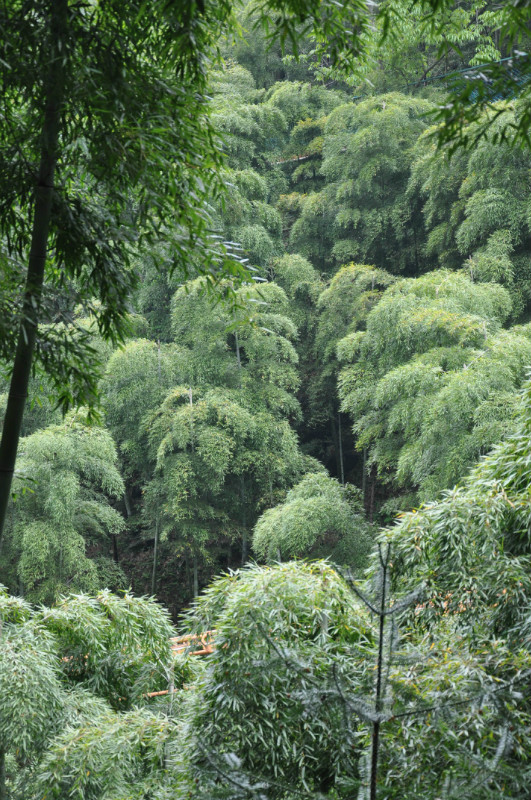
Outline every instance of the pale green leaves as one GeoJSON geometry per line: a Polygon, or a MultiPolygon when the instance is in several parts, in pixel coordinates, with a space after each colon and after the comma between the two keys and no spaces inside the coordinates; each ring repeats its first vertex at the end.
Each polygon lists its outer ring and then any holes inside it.
{"type": "Polygon", "coordinates": [[[109,433],[100,427],[87,425],[83,412],[67,416],[63,425],[48,427],[23,440],[17,467],[15,490],[18,495],[7,524],[5,557],[2,572],[12,585],[17,579],[22,581],[27,597],[34,601],[49,602],[68,589],[96,590],[99,582],[97,564],[85,554],[89,544],[107,556],[110,536],[120,534],[124,528],[124,519],[110,504],[111,498],[121,498],[124,489],[122,479],[117,469],[117,456],[115,446],[109,433]]]}
{"type": "Polygon", "coordinates": [[[361,502],[335,480],[323,474],[309,474],[288,492],[284,503],[266,511],[259,519],[254,529],[253,548],[259,557],[271,561],[293,558],[329,557],[342,565],[359,569],[363,565],[370,542],[370,529],[365,520],[361,502]]]}

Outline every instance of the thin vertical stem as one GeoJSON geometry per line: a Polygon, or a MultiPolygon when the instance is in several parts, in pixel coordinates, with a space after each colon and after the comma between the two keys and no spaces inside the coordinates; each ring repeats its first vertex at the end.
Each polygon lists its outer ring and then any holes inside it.
{"type": "Polygon", "coordinates": [[[7,800],[6,780],[5,767],[5,757],[6,753],[4,748],[0,746],[0,800],[7,800]]]}
{"type": "Polygon", "coordinates": [[[367,450],[366,446],[363,450],[362,478],[362,490],[363,502],[366,509],[366,500],[367,478],[367,450]]]}
{"type": "Polygon", "coordinates": [[[194,550],[193,561],[193,585],[194,597],[197,597],[199,593],[198,582],[198,563],[197,554],[194,550]]]}
{"type": "Polygon", "coordinates": [[[242,382],[241,375],[242,367],[240,350],[238,334],[234,332],[236,351],[239,381],[239,388],[242,389],[242,382]]]}
{"type": "Polygon", "coordinates": [[[342,439],[342,430],[341,415],[338,411],[338,433],[339,451],[340,469],[341,483],[344,487],[345,482],[344,473],[343,448],[342,439]]]}
{"type": "Polygon", "coordinates": [[[193,412],[193,394],[192,389],[193,388],[189,387],[189,392],[190,414],[190,426],[191,444],[191,448],[192,454],[195,450],[194,441],[194,435],[193,412]]]}
{"type": "MultiPolygon", "coordinates": [[[[155,533],[152,570],[151,589],[151,595],[155,597],[156,589],[156,584],[158,560],[159,539],[160,531],[160,498],[157,492],[157,507],[155,527],[155,533]]],[[[161,386],[161,357],[160,340],[157,340],[158,379],[159,389],[161,386]]],[[[191,400],[191,387],[190,389],[190,402],[191,400]]]]}
{"type": "Polygon", "coordinates": [[[55,0],[50,6],[50,28],[52,45],[50,55],[50,65],[46,83],[46,90],[39,172],[36,181],[31,242],[21,319],[0,445],[0,539],[4,528],[22,425],[35,347],[48,245],[62,106],[63,102],[65,67],[62,54],[66,52],[65,43],[67,31],[68,0],[55,0]]]}
{"type": "Polygon", "coordinates": [[[131,517],[132,513],[131,505],[127,491],[127,488],[125,488],[123,498],[126,511],[127,518],[131,517]]]}
{"type": "Polygon", "coordinates": [[[246,526],[246,503],[245,480],[242,475],[240,487],[241,489],[242,513],[242,525],[243,529],[242,542],[242,566],[246,563],[248,555],[248,538],[246,526]]]}
{"type": "MultiPolygon", "coordinates": [[[[381,706],[383,662],[385,622],[385,612],[387,579],[388,559],[389,551],[386,552],[385,559],[382,555],[381,547],[379,544],[379,552],[382,572],[381,597],[380,601],[378,654],[375,699],[375,709],[378,714],[381,710],[381,706]]],[[[379,747],[380,721],[376,720],[373,725],[371,763],[370,786],[370,800],[377,800],[377,782],[379,747]]]]}
{"type": "Polygon", "coordinates": [[[371,524],[373,523],[374,507],[375,484],[375,480],[374,471],[373,472],[371,483],[370,497],[369,514],[369,520],[371,524]]]}
{"type": "Polygon", "coordinates": [[[159,535],[159,514],[157,510],[155,530],[154,550],[153,557],[152,575],[151,584],[151,595],[154,596],[156,592],[156,585],[157,565],[158,557],[159,535]]]}

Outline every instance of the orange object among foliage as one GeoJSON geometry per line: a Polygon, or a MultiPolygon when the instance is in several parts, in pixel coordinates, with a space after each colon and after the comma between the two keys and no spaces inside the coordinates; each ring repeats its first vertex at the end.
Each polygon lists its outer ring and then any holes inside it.
{"type": "MultiPolygon", "coordinates": [[[[200,656],[212,653],[215,648],[214,638],[217,630],[210,630],[197,634],[191,634],[170,638],[171,648],[174,653],[184,653],[189,655],[200,656]]],[[[176,690],[163,690],[161,691],[147,693],[145,696],[148,698],[164,696],[176,690]]]]}
{"type": "Polygon", "coordinates": [[[211,630],[196,634],[192,634],[170,638],[173,653],[186,653],[190,655],[205,655],[213,652],[215,648],[214,639],[217,630],[211,630]]]}

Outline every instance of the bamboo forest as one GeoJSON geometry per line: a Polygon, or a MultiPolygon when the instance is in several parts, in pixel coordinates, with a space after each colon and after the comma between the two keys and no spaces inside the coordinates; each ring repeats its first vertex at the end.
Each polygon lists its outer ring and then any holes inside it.
{"type": "Polygon", "coordinates": [[[531,2],[524,0],[5,0],[0,9],[0,800],[530,800],[531,771],[531,2]]]}

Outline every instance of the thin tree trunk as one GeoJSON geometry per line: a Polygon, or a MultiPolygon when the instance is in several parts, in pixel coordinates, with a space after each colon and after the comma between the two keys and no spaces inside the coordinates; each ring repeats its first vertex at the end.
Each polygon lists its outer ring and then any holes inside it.
{"type": "Polygon", "coordinates": [[[193,561],[193,587],[194,597],[197,597],[199,593],[198,580],[198,563],[197,554],[198,553],[194,552],[193,561]]]}
{"type": "Polygon", "coordinates": [[[159,514],[157,513],[155,529],[155,538],[154,542],[153,563],[152,571],[151,590],[151,595],[154,596],[156,592],[157,561],[158,559],[159,533],[159,514]]]}
{"type": "MultiPolygon", "coordinates": [[[[378,714],[381,710],[382,681],[383,665],[384,632],[385,626],[385,612],[387,579],[388,553],[383,560],[380,552],[380,557],[382,569],[382,576],[381,597],[379,619],[379,631],[378,654],[375,699],[375,709],[378,714]]],[[[373,724],[370,785],[370,800],[377,800],[377,779],[378,767],[380,723],[377,719],[373,724]]]]}
{"type": "MultiPolygon", "coordinates": [[[[155,528],[155,534],[152,571],[151,588],[151,595],[155,597],[156,591],[157,570],[158,564],[158,554],[160,530],[160,498],[157,496],[157,510],[155,528]]],[[[158,382],[160,387],[162,383],[161,374],[161,355],[160,340],[157,340],[158,374],[158,382]]],[[[192,403],[192,391],[190,387],[189,391],[190,403],[192,403]]]]}
{"type": "Polygon", "coordinates": [[[127,489],[125,489],[123,498],[127,516],[128,518],[131,517],[132,513],[131,505],[127,491],[127,489]]]}
{"type": "Polygon", "coordinates": [[[339,450],[338,433],[336,429],[336,421],[335,414],[336,413],[332,412],[330,418],[330,427],[331,439],[333,447],[334,455],[336,463],[336,475],[339,476],[341,472],[340,460],[339,455],[339,450]]]}
{"type": "Polygon", "coordinates": [[[375,478],[373,474],[371,485],[370,502],[369,513],[369,520],[372,525],[373,522],[374,506],[375,484],[375,478]]]}
{"type": "Polygon", "coordinates": [[[235,336],[235,341],[237,361],[239,380],[239,388],[242,389],[241,371],[242,369],[241,356],[240,352],[238,335],[235,331],[234,338],[235,336]]]}
{"type": "Polygon", "coordinates": [[[0,800],[7,800],[6,782],[5,767],[5,749],[2,747],[0,747],[0,800]]]}
{"type": "Polygon", "coordinates": [[[249,546],[248,548],[248,535],[245,529],[242,536],[242,544],[241,559],[242,567],[247,562],[249,546]]]}
{"type": "Polygon", "coordinates": [[[189,392],[190,414],[190,430],[191,444],[191,448],[192,454],[195,450],[194,441],[194,434],[193,411],[193,394],[192,389],[193,388],[189,387],[189,392]]]}
{"type": "Polygon", "coordinates": [[[363,453],[362,478],[362,490],[363,502],[366,509],[366,498],[367,476],[367,448],[363,448],[363,453]]]}
{"type": "Polygon", "coordinates": [[[242,523],[243,527],[242,544],[242,566],[246,563],[248,556],[248,538],[246,526],[246,509],[245,504],[246,500],[245,485],[245,480],[243,476],[241,478],[241,489],[242,511],[242,523]]]}
{"type": "Polygon", "coordinates": [[[342,430],[341,415],[338,411],[338,431],[339,453],[340,471],[341,483],[344,487],[345,482],[344,473],[343,446],[342,439],[342,430]]]}
{"type": "Polygon", "coordinates": [[[187,556],[185,556],[184,561],[184,567],[186,578],[186,584],[191,587],[193,592],[193,581],[191,581],[190,576],[190,567],[189,560],[187,556]]]}
{"type": "Polygon", "coordinates": [[[66,52],[65,43],[67,24],[68,0],[55,0],[50,6],[50,24],[52,44],[50,55],[50,65],[46,88],[40,164],[35,193],[32,233],[21,320],[0,445],[0,538],[3,531],[10,494],[23,418],[35,345],[48,245],[62,103],[63,103],[65,66],[61,54],[66,52]]]}
{"type": "Polygon", "coordinates": [[[115,563],[119,563],[119,557],[118,544],[117,537],[114,533],[112,536],[113,552],[113,559],[115,563]]]}

